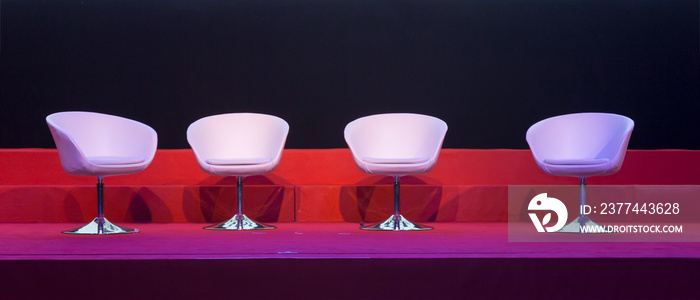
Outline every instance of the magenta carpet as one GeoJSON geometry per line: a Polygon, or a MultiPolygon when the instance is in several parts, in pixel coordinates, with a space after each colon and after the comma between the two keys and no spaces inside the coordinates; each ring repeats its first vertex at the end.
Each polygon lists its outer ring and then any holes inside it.
{"type": "Polygon", "coordinates": [[[91,236],[66,235],[59,232],[82,225],[69,223],[0,223],[0,230],[3,243],[0,247],[0,260],[79,260],[188,259],[226,259],[291,258],[295,259],[342,258],[661,258],[700,258],[700,243],[684,242],[671,243],[665,242],[652,243],[580,242],[550,243],[524,242],[508,242],[506,222],[477,223],[457,223],[433,223],[435,230],[410,232],[381,232],[360,230],[357,223],[278,223],[276,230],[235,232],[203,230],[203,223],[127,223],[123,226],[139,228],[141,232],[129,235],[91,236]]]}
{"type": "Polygon", "coordinates": [[[508,243],[506,223],[437,223],[434,230],[421,232],[371,232],[359,230],[357,223],[278,223],[277,230],[257,232],[226,232],[202,230],[202,223],[143,223],[121,224],[142,229],[138,234],[105,236],[70,236],[59,232],[81,224],[63,223],[0,223],[0,272],[3,276],[0,286],[0,299],[87,299],[91,298],[108,299],[696,299],[700,295],[697,286],[700,271],[700,243],[508,243]]]}

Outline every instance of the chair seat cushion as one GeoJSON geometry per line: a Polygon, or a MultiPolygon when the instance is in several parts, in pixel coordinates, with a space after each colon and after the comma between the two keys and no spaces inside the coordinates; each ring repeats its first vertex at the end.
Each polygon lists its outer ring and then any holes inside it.
{"type": "Polygon", "coordinates": [[[125,165],[142,163],[146,161],[146,158],[142,157],[128,157],[106,156],[102,156],[98,157],[89,157],[88,159],[92,164],[99,165],[125,165]]]}
{"type": "Polygon", "coordinates": [[[544,159],[544,164],[557,165],[595,165],[608,163],[610,160],[607,158],[588,158],[584,159],[544,159]]]}
{"type": "Polygon", "coordinates": [[[377,164],[416,164],[428,162],[429,158],[424,158],[420,157],[416,158],[381,158],[363,157],[362,160],[368,163],[377,164]]]}
{"type": "Polygon", "coordinates": [[[211,165],[256,165],[269,163],[273,160],[269,158],[245,158],[243,159],[206,159],[205,162],[211,165]]]}

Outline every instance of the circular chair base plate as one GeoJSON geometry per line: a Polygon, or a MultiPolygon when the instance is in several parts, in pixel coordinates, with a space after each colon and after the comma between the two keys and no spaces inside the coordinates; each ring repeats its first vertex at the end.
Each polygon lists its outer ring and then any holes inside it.
{"type": "Polygon", "coordinates": [[[397,214],[393,215],[386,220],[382,222],[366,226],[361,225],[360,229],[367,230],[397,231],[407,231],[424,230],[428,230],[433,229],[433,227],[412,222],[408,220],[401,215],[397,214]]]}
{"type": "Polygon", "coordinates": [[[81,227],[72,230],[64,231],[62,233],[71,234],[90,234],[94,235],[115,234],[120,234],[135,233],[140,231],[138,229],[134,229],[118,226],[112,223],[105,218],[98,217],[89,223],[81,227]]]}
{"type": "Polygon", "coordinates": [[[204,229],[217,230],[257,230],[274,229],[277,227],[273,226],[264,224],[253,221],[244,214],[240,215],[236,215],[232,218],[226,221],[216,224],[204,227],[204,229]]]}

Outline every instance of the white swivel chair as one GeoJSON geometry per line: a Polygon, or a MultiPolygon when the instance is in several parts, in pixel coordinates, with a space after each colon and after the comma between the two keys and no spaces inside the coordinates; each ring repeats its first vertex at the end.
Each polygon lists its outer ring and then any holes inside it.
{"type": "Polygon", "coordinates": [[[157,147],[157,134],[151,127],[136,121],[116,116],[98,113],[77,111],[55,113],[47,116],[46,120],[56,145],[62,167],[69,174],[81,176],[97,176],[97,217],[87,225],[63,233],[76,234],[109,234],[138,232],[138,230],[118,226],[108,221],[104,216],[103,193],[104,186],[103,178],[109,176],[130,174],[140,172],[149,166],[154,157],[157,147]]]}
{"type": "Polygon", "coordinates": [[[432,170],[436,164],[447,129],[447,123],[435,117],[417,114],[402,113],[372,115],[360,118],[349,123],[345,128],[344,133],[345,139],[351,151],[354,160],[359,169],[368,174],[393,176],[394,180],[394,215],[381,223],[360,227],[367,230],[391,230],[395,231],[432,229],[432,227],[414,223],[404,218],[399,212],[400,188],[399,178],[402,176],[426,173],[432,170]]]}
{"type": "Polygon", "coordinates": [[[252,113],[231,113],[205,117],[194,122],[187,128],[187,138],[199,165],[204,172],[212,175],[225,176],[235,176],[237,180],[237,212],[234,217],[224,222],[205,227],[204,229],[235,230],[275,229],[275,227],[256,222],[250,219],[243,213],[242,182],[245,176],[268,174],[273,171],[279,164],[289,128],[287,122],[278,117],[269,115],[252,113]]]}
{"type": "MultiPolygon", "coordinates": [[[[579,205],[586,205],[586,178],[592,176],[611,175],[619,171],[622,165],[634,124],[633,120],[621,115],[605,113],[577,113],[552,117],[538,122],[530,127],[526,134],[526,138],[536,163],[541,170],[548,174],[558,176],[569,176],[579,178],[579,205]]],[[[577,219],[563,227],[559,232],[580,232],[581,226],[594,226],[598,225],[581,213],[577,219]]]]}

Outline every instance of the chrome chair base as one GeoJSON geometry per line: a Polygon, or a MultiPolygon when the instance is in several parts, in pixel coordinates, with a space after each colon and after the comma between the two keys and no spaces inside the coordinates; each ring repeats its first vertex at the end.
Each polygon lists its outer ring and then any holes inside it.
{"type": "Polygon", "coordinates": [[[91,234],[95,235],[112,234],[119,234],[136,233],[140,231],[138,229],[134,229],[118,226],[112,223],[105,218],[98,217],[89,223],[81,227],[72,230],[64,231],[61,233],[72,234],[91,234]]]}
{"type": "Polygon", "coordinates": [[[412,222],[406,219],[400,214],[395,214],[397,215],[393,215],[386,220],[382,222],[366,226],[361,225],[360,229],[367,230],[372,230],[395,231],[403,231],[424,230],[428,230],[433,229],[433,227],[412,222]]]}
{"type": "Polygon", "coordinates": [[[582,231],[581,228],[584,227],[592,228],[602,226],[592,221],[587,217],[583,216],[579,216],[574,220],[566,225],[556,232],[565,233],[613,233],[613,231],[605,229],[603,230],[597,230],[591,229],[591,231],[582,231]]]}
{"type": "Polygon", "coordinates": [[[217,224],[211,225],[204,227],[204,229],[217,230],[256,230],[275,229],[275,226],[268,225],[253,221],[244,214],[237,214],[232,218],[226,221],[217,224]]]}

